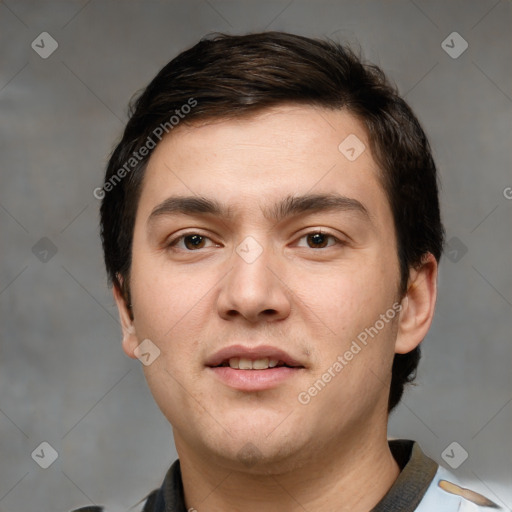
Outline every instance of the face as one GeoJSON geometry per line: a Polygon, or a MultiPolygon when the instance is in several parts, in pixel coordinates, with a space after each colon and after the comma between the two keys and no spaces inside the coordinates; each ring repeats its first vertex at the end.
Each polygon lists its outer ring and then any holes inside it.
{"type": "Polygon", "coordinates": [[[229,468],[251,460],[251,471],[267,465],[298,464],[314,455],[345,449],[349,442],[385,431],[391,367],[400,325],[399,270],[392,214],[362,124],[347,112],[293,105],[275,108],[242,120],[225,120],[199,126],[180,127],[158,145],[148,164],[136,216],[130,284],[134,325],[125,318],[124,350],[133,357],[142,340],[150,339],[149,352],[160,355],[143,369],[154,398],[173,427],[178,453],[208,457],[229,468]],[[354,146],[354,135],[366,148],[357,156],[362,146],[354,146]],[[352,144],[338,146],[350,135],[352,144]]]}

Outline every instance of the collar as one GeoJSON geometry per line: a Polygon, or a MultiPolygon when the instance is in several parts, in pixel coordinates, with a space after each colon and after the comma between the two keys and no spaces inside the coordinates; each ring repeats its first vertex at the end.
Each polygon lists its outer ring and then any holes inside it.
{"type": "MultiPolygon", "coordinates": [[[[389,442],[390,449],[401,470],[397,479],[391,488],[371,512],[412,512],[416,509],[431,483],[438,468],[438,464],[425,455],[416,442],[408,440],[391,440],[389,442]]],[[[185,503],[179,458],[172,465],[168,471],[161,488],[150,494],[146,502],[143,512],[187,512],[185,503]]]]}
{"type": "Polygon", "coordinates": [[[424,454],[419,446],[416,442],[408,440],[393,440],[388,441],[390,449],[401,470],[400,474],[390,489],[377,505],[373,508],[371,512],[414,512],[425,494],[433,479],[438,469],[438,464],[424,454]]]}

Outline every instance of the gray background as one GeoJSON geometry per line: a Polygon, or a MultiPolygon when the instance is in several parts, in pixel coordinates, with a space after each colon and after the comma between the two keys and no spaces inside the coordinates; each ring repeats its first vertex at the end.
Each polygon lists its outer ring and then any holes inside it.
{"type": "MultiPolygon", "coordinates": [[[[512,421],[511,332],[512,284],[511,259],[512,201],[505,196],[512,185],[510,147],[512,128],[512,5],[510,0],[454,1],[220,1],[9,1],[0,3],[1,74],[0,79],[1,125],[0,410],[0,511],[62,511],[92,502],[107,505],[114,511],[127,509],[159,484],[175,455],[171,429],[150,397],[138,362],[126,358],[121,350],[118,317],[105,279],[98,230],[98,203],[91,191],[100,184],[107,157],[125,122],[127,101],[170,59],[210,31],[244,33],[248,31],[279,30],[360,43],[365,55],[387,71],[418,115],[430,135],[442,180],[442,205],[451,253],[441,262],[440,294],[435,322],[426,341],[417,383],[390,420],[390,436],[417,439],[429,455],[443,464],[442,451],[455,440],[470,456],[456,471],[497,502],[512,507],[512,421]],[[59,453],[56,462],[43,470],[30,455],[45,440],[59,453]],[[451,58],[441,43],[456,30],[470,45],[458,58],[451,58]],[[60,46],[45,60],[30,46],[46,30],[60,46]]],[[[448,41],[453,51],[461,48],[459,40],[448,41]]],[[[452,459],[464,453],[456,446],[452,459]]]]}

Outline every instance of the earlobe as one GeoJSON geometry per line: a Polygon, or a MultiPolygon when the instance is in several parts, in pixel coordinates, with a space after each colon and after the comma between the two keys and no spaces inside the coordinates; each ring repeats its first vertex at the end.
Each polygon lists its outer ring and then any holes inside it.
{"type": "Polygon", "coordinates": [[[406,294],[402,301],[402,310],[400,314],[398,330],[395,346],[395,353],[404,354],[414,350],[421,342],[425,337],[432,322],[435,307],[437,292],[437,272],[438,268],[436,259],[432,254],[428,253],[423,259],[420,267],[411,270],[406,294]]]}
{"type": "Polygon", "coordinates": [[[130,313],[128,305],[122,293],[117,284],[114,284],[113,289],[113,293],[119,313],[121,324],[123,338],[122,339],[122,346],[125,353],[131,358],[136,359],[134,352],[135,349],[138,345],[138,341],[132,317],[130,313]]]}

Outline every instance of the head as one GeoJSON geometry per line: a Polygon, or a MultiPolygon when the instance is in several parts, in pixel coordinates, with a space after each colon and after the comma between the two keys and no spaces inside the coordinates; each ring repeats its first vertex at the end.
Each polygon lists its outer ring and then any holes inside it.
{"type": "Polygon", "coordinates": [[[351,50],[338,44],[284,33],[264,33],[241,36],[217,36],[200,42],[167,64],[134,102],[124,134],[110,158],[102,191],[101,224],[105,262],[123,322],[125,352],[134,357],[138,343],[150,338],[161,354],[144,372],[160,407],[183,439],[196,443],[199,432],[186,432],[186,421],[200,423],[212,433],[203,435],[204,446],[220,446],[210,422],[222,433],[240,442],[257,437],[263,425],[276,424],[283,410],[294,410],[282,430],[281,451],[292,454],[294,434],[297,446],[310,442],[315,428],[320,435],[318,420],[310,419],[310,433],[296,435],[296,426],[306,418],[325,415],[329,403],[345,416],[321,427],[345,432],[368,415],[384,417],[399,403],[405,385],[413,380],[420,353],[419,345],[430,326],[436,296],[435,281],[444,237],[440,218],[436,169],[427,139],[415,116],[378,67],[363,63],[351,50]],[[294,375],[267,389],[234,387],[216,375],[217,351],[233,345],[279,347],[301,368],[289,369],[294,375]],[[328,372],[327,378],[302,400],[289,401],[328,372]],[[228,408],[240,408],[232,412],[253,420],[241,423],[228,414],[222,426],[217,419],[228,408]],[[354,353],[342,368],[333,368],[338,354],[354,353]],[[200,404],[215,404],[207,413],[200,404]],[[283,438],[293,443],[283,449],[283,438]]]}

